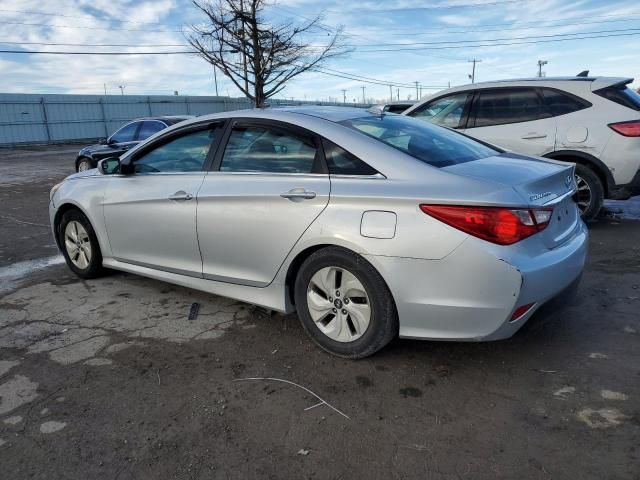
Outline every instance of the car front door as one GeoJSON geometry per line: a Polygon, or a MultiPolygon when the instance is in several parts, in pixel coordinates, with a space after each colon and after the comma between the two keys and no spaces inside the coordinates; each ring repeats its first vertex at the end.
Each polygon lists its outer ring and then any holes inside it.
{"type": "Polygon", "coordinates": [[[202,263],[196,234],[196,196],[205,176],[205,172],[216,144],[221,125],[209,124],[175,132],[150,144],[131,159],[134,172],[126,175],[114,175],[110,180],[105,193],[104,212],[108,236],[113,256],[119,261],[190,276],[202,277],[202,263]]]}
{"type": "Polygon", "coordinates": [[[535,88],[521,87],[478,90],[475,96],[468,123],[465,131],[468,135],[517,153],[541,156],[554,150],[556,135],[556,121],[547,110],[541,96],[535,88]]]}
{"type": "Polygon", "coordinates": [[[265,286],[271,282],[288,254],[304,232],[327,205],[329,199],[330,183],[317,137],[301,129],[278,122],[255,120],[236,120],[228,128],[225,148],[219,148],[212,171],[208,173],[198,194],[198,238],[202,254],[204,278],[253,286],[265,286]]]}

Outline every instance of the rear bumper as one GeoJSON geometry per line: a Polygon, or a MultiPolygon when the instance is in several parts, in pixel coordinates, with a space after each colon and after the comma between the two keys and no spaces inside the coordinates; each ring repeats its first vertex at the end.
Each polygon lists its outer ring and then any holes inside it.
{"type": "Polygon", "coordinates": [[[467,240],[448,256],[440,260],[423,260],[393,257],[366,256],[368,260],[378,269],[387,282],[395,300],[400,322],[399,336],[405,338],[463,341],[486,341],[503,339],[512,336],[543,305],[555,297],[560,297],[578,282],[586,261],[588,234],[584,224],[580,222],[571,238],[562,245],[541,255],[529,257],[523,255],[508,259],[498,258],[487,250],[480,248],[477,239],[467,240]],[[526,313],[511,323],[510,318],[517,307],[530,303],[535,305],[526,313]]]}
{"type": "Polygon", "coordinates": [[[611,189],[609,197],[614,200],[625,200],[631,197],[636,195],[640,195],[640,170],[638,170],[633,178],[630,183],[623,185],[617,185],[611,189]]]}

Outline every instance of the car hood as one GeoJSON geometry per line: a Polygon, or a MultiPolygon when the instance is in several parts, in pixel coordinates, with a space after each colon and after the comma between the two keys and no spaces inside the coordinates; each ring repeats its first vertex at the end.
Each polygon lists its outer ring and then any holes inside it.
{"type": "Polygon", "coordinates": [[[65,182],[67,180],[71,180],[78,179],[100,175],[100,171],[96,168],[92,169],[70,175],[65,178],[65,182]]]}
{"type": "Polygon", "coordinates": [[[574,177],[574,165],[566,163],[509,153],[502,154],[442,168],[448,172],[475,178],[511,187],[522,196],[529,205],[543,205],[574,191],[576,187],[574,177]]]}
{"type": "Polygon", "coordinates": [[[120,150],[109,145],[97,144],[93,144],[95,145],[90,145],[83,148],[79,151],[79,156],[92,156],[97,154],[102,156],[107,155],[114,152],[118,152],[116,151],[120,150]]]}

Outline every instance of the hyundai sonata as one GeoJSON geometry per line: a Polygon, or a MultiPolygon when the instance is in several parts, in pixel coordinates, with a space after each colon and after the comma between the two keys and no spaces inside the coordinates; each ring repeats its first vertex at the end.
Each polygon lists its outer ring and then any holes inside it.
{"type": "Polygon", "coordinates": [[[572,197],[575,191],[574,165],[508,153],[454,131],[404,116],[351,108],[304,108],[248,110],[199,117],[159,132],[120,157],[102,160],[97,169],[72,175],[51,190],[50,217],[55,237],[70,269],[83,278],[94,278],[107,269],[121,270],[244,301],[282,312],[296,311],[306,332],[320,347],[339,356],[357,358],[373,354],[396,336],[440,340],[495,340],[512,336],[541,305],[577,283],[585,263],[588,233],[572,197]]]}

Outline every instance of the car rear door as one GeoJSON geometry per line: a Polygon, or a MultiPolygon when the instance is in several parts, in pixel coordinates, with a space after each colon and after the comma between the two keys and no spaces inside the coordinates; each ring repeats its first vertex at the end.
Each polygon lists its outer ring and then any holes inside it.
{"type": "Polygon", "coordinates": [[[148,145],[133,157],[134,173],[126,175],[112,175],[105,192],[104,213],[109,241],[114,258],[119,261],[190,276],[202,277],[202,262],[198,245],[196,229],[196,195],[203,181],[222,129],[222,124],[209,123],[175,132],[148,145]]]}
{"type": "Polygon", "coordinates": [[[553,151],[555,146],[556,134],[556,121],[546,109],[542,97],[536,88],[530,87],[506,87],[508,88],[482,89],[478,90],[474,97],[468,123],[465,131],[468,135],[517,153],[541,156],[553,151]]]}
{"type": "Polygon", "coordinates": [[[304,130],[285,123],[259,119],[237,119],[228,126],[222,146],[218,150],[212,171],[208,173],[198,194],[197,216],[199,245],[202,253],[204,278],[253,286],[265,286],[271,282],[290,251],[304,232],[323,210],[329,201],[330,183],[319,140],[316,136],[304,130]]]}

